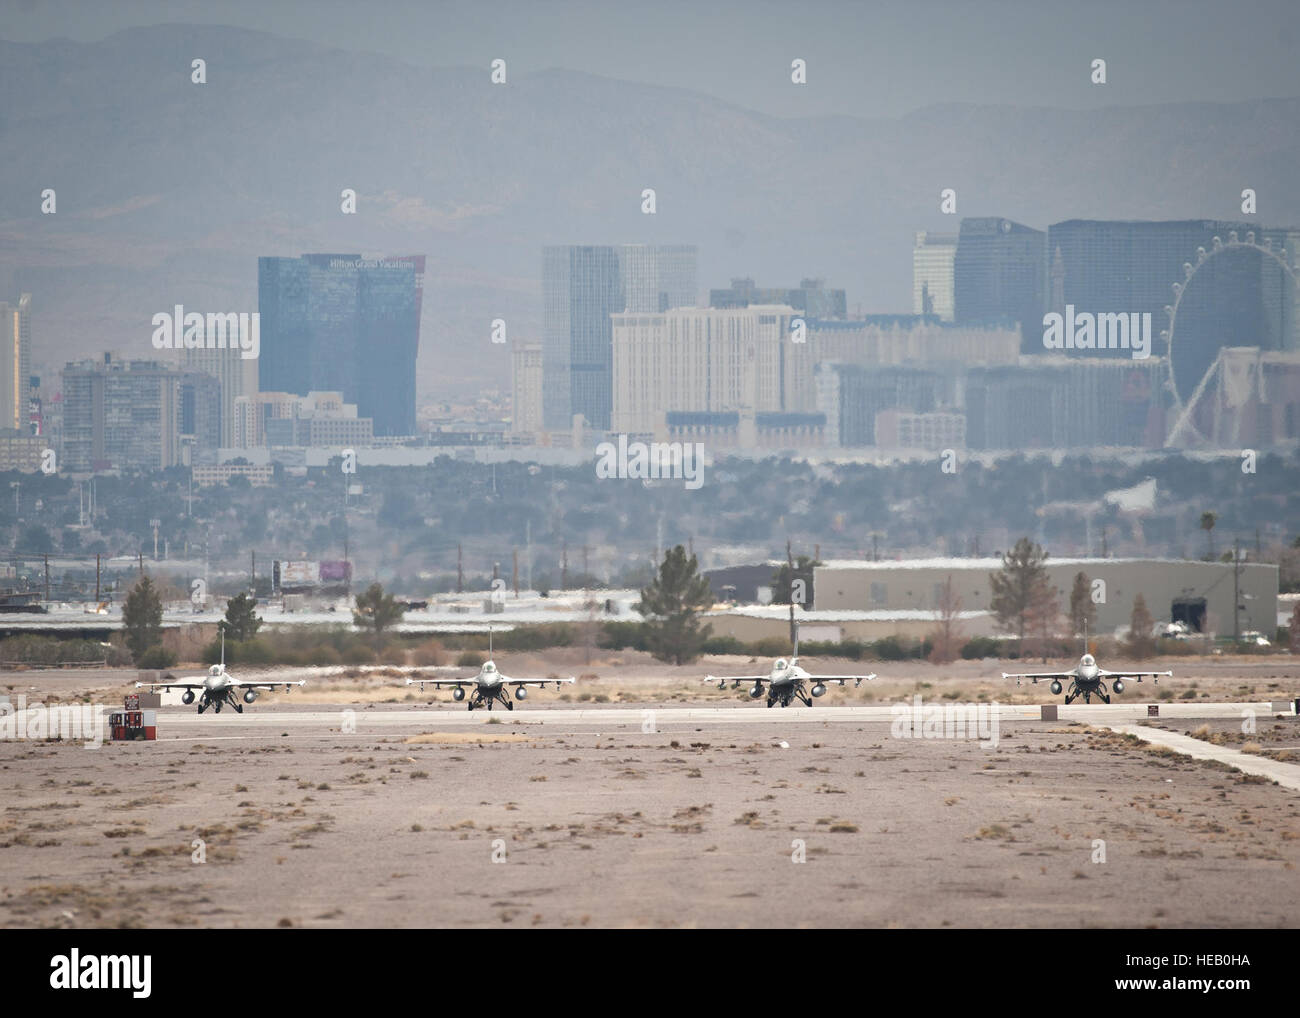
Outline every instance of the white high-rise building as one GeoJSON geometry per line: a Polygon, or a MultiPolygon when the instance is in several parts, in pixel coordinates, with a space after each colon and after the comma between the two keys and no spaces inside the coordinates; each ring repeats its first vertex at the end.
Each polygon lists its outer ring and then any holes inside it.
{"type": "Polygon", "coordinates": [[[742,308],[678,308],[655,314],[630,312],[613,315],[613,364],[611,430],[627,433],[654,434],[663,431],[663,418],[666,413],[799,412],[816,410],[812,381],[813,362],[806,345],[791,341],[790,323],[796,312],[786,305],[753,305],[742,308]]]}
{"type": "Polygon", "coordinates": [[[570,428],[576,415],[581,415],[589,428],[603,430],[609,427],[611,408],[611,315],[622,312],[655,313],[677,307],[693,307],[697,301],[696,278],[697,250],[691,245],[624,245],[616,246],[564,246],[543,248],[543,412],[545,429],[555,431],[570,428]]]}
{"type": "Polygon", "coordinates": [[[512,381],[512,408],[511,431],[518,433],[535,433],[543,429],[543,368],[542,345],[538,343],[518,343],[512,346],[511,355],[512,381]]]}
{"type": "Polygon", "coordinates": [[[253,359],[243,359],[237,342],[233,348],[221,349],[194,348],[182,350],[182,365],[186,370],[197,371],[216,378],[220,383],[220,409],[221,425],[220,446],[226,448],[236,447],[236,401],[241,397],[255,395],[258,391],[258,361],[253,359]]]}
{"type": "Polygon", "coordinates": [[[25,433],[30,431],[29,397],[31,341],[31,293],[21,294],[17,303],[0,302],[0,430],[15,430],[25,433]]]}
{"type": "Polygon", "coordinates": [[[943,234],[920,231],[915,234],[913,257],[913,314],[936,314],[943,322],[952,322],[954,318],[954,269],[958,238],[957,234],[943,234]]]}

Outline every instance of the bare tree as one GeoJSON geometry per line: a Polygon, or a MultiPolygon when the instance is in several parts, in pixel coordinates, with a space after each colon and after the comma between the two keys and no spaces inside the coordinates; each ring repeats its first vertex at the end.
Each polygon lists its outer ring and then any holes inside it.
{"type": "Polygon", "coordinates": [[[961,632],[959,620],[962,607],[962,601],[956,590],[950,574],[940,589],[936,607],[938,615],[937,626],[932,635],[932,648],[929,659],[936,664],[945,664],[955,659],[963,637],[961,632]]]}

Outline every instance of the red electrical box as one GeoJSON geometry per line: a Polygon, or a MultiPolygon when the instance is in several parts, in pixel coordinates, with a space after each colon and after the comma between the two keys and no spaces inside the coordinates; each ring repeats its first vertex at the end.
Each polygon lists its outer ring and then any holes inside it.
{"type": "Polygon", "coordinates": [[[111,713],[109,717],[110,741],[132,741],[141,740],[156,741],[156,712],[152,710],[127,709],[123,711],[111,713]]]}

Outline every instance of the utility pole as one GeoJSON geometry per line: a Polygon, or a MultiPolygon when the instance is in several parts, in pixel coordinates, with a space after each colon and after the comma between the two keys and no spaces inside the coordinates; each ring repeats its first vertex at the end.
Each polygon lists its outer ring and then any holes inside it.
{"type": "Polygon", "coordinates": [[[1239,540],[1234,539],[1233,563],[1233,587],[1234,591],[1233,624],[1234,645],[1238,644],[1240,635],[1239,624],[1240,597],[1239,588],[1240,563],[1239,540]]]}
{"type": "Polygon", "coordinates": [[[567,556],[567,538],[562,542],[561,577],[561,590],[567,589],[568,585],[567,556]]]}
{"type": "Polygon", "coordinates": [[[101,553],[96,553],[96,579],[95,598],[96,606],[98,606],[100,599],[101,553]]]}
{"type": "Polygon", "coordinates": [[[787,555],[788,578],[790,583],[789,602],[789,628],[791,645],[794,646],[796,638],[794,611],[794,568],[790,541],[787,537],[786,547],[787,555]]]}
{"type": "Polygon", "coordinates": [[[515,598],[519,597],[519,577],[518,548],[512,550],[512,558],[513,562],[512,569],[512,585],[515,598]]]}
{"type": "Polygon", "coordinates": [[[143,577],[143,553],[141,548],[138,552],[138,566],[139,574],[143,577]]]}
{"type": "Polygon", "coordinates": [[[44,556],[44,576],[45,580],[44,587],[44,598],[47,603],[50,599],[50,585],[49,562],[49,556],[47,552],[44,556]]]}
{"type": "Polygon", "coordinates": [[[526,520],[526,559],[525,563],[526,577],[526,587],[531,591],[533,590],[532,573],[532,564],[533,558],[531,548],[531,520],[526,520]]]}

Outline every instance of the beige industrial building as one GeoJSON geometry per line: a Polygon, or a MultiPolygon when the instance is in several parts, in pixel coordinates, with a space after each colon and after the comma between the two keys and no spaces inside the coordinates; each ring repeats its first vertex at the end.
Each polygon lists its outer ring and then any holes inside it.
{"type": "MultiPolygon", "coordinates": [[[[1135,597],[1141,593],[1155,622],[1181,621],[1197,632],[1230,637],[1234,630],[1234,585],[1238,596],[1237,632],[1257,631],[1271,639],[1275,631],[1280,574],[1277,565],[1250,563],[1238,565],[1236,580],[1232,563],[1161,559],[1049,559],[1045,562],[1050,582],[1058,591],[1064,617],[1076,574],[1083,572],[1091,582],[1102,581],[1096,591],[1097,632],[1105,635],[1127,630],[1135,597]]],[[[984,612],[990,609],[989,575],[1002,569],[1001,558],[952,558],[903,561],[840,560],[828,562],[814,570],[814,606],[817,612],[844,610],[886,612],[938,609],[944,585],[951,576],[962,610],[984,612]]]]}
{"type": "MultiPolygon", "coordinates": [[[[801,641],[838,643],[850,640],[867,642],[892,637],[921,641],[933,635],[940,622],[939,613],[931,610],[892,611],[804,610],[795,608],[801,641]]],[[[770,638],[785,640],[789,639],[789,605],[784,605],[738,607],[711,613],[706,617],[713,636],[731,636],[746,643],[770,638]]],[[[957,618],[961,639],[968,640],[977,636],[999,635],[993,615],[986,611],[962,611],[957,618]]]]}

